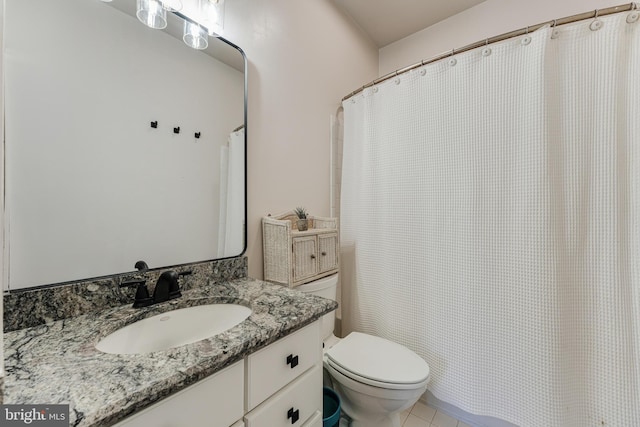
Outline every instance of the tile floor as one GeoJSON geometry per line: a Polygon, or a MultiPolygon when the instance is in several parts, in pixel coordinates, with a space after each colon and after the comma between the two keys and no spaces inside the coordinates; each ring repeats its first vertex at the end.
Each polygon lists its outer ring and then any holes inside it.
{"type": "Polygon", "coordinates": [[[411,408],[403,412],[401,416],[402,424],[403,427],[470,427],[469,425],[450,416],[438,410],[419,401],[411,408]]]}
{"type": "MultiPolygon", "coordinates": [[[[471,427],[469,425],[431,407],[421,402],[417,402],[413,407],[406,410],[401,414],[402,427],[471,427]]],[[[347,427],[347,421],[343,418],[340,423],[340,427],[347,427]]]]}

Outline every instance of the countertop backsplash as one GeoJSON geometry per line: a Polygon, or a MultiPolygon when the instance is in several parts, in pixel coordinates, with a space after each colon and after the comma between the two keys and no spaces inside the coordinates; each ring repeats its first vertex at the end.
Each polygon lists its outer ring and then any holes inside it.
{"type": "Polygon", "coordinates": [[[121,288],[117,286],[122,282],[136,278],[146,278],[148,287],[151,294],[158,278],[161,273],[168,270],[175,270],[179,272],[189,271],[193,273],[180,278],[180,286],[182,291],[217,282],[247,278],[247,256],[233,258],[183,265],[173,268],[160,269],[144,272],[127,273],[87,280],[77,281],[55,286],[16,291],[12,291],[4,295],[4,332],[9,332],[82,315],[112,307],[133,303],[136,289],[132,287],[121,288]]]}

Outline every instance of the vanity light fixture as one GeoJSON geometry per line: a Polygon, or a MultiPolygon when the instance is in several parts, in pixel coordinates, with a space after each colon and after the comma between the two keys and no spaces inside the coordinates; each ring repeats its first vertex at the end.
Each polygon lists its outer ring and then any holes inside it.
{"type": "Polygon", "coordinates": [[[209,34],[219,36],[223,34],[224,22],[224,0],[200,0],[200,11],[203,20],[202,23],[208,28],[209,34]]]}
{"type": "Polygon", "coordinates": [[[163,8],[169,12],[174,12],[182,10],[183,6],[183,4],[181,0],[161,0],[163,8]]]}
{"type": "Polygon", "coordinates": [[[137,11],[136,16],[142,23],[153,29],[164,29],[167,25],[167,10],[159,0],[137,0],[137,11]]]}
{"type": "Polygon", "coordinates": [[[206,49],[208,46],[208,35],[206,29],[198,24],[185,20],[184,25],[183,41],[190,47],[200,50],[206,49]]]}

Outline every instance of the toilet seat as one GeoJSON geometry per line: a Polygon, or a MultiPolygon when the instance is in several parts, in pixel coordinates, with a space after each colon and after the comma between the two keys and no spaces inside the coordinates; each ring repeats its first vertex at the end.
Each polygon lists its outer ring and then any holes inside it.
{"type": "Polygon", "coordinates": [[[430,372],[428,364],[414,352],[401,345],[382,338],[357,332],[353,332],[336,344],[326,352],[326,363],[339,372],[357,382],[381,388],[399,390],[415,389],[425,386],[429,380],[430,372]]]}

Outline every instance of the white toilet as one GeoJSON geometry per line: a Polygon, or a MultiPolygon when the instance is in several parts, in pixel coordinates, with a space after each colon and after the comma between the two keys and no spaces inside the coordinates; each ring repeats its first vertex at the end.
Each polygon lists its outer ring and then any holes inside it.
{"type": "MultiPolygon", "coordinates": [[[[422,358],[404,346],[385,339],[362,333],[353,332],[341,340],[333,335],[335,316],[333,312],[323,316],[322,327],[325,356],[324,365],[332,378],[334,387],[340,398],[343,411],[352,419],[351,427],[401,427],[400,412],[414,404],[426,390],[430,375],[429,366],[422,358]]],[[[338,274],[296,287],[300,291],[336,300],[338,274]]]]}

